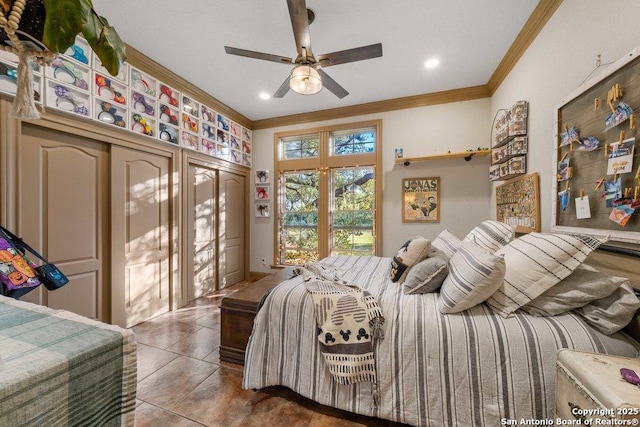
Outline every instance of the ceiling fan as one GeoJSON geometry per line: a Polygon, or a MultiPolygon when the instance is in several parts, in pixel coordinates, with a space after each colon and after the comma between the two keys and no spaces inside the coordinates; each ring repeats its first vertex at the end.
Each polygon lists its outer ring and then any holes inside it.
{"type": "Polygon", "coordinates": [[[316,58],[312,53],[309,28],[309,24],[313,21],[315,14],[311,10],[306,8],[306,0],[287,0],[288,7],[297,49],[298,54],[295,59],[272,54],[265,53],[225,46],[225,53],[291,65],[295,65],[289,76],[277,90],[273,97],[282,98],[290,89],[300,94],[315,94],[325,87],[341,100],[349,93],[322,69],[330,66],[369,59],[383,56],[381,43],[320,55],[316,58]]]}

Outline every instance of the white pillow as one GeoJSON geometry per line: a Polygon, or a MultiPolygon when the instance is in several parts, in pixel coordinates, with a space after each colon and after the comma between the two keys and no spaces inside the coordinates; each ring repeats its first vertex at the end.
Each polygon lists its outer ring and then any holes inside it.
{"type": "Polygon", "coordinates": [[[436,237],[432,243],[433,247],[434,247],[440,250],[450,259],[455,253],[461,245],[462,241],[458,238],[445,229],[436,237]]]}
{"type": "Polygon", "coordinates": [[[438,299],[438,308],[443,313],[456,313],[472,307],[484,301],[493,294],[503,281],[505,273],[505,262],[503,257],[491,254],[473,242],[465,241],[449,261],[449,274],[445,279],[440,290],[440,295],[438,299]]]}
{"type": "Polygon", "coordinates": [[[442,251],[436,249],[432,249],[427,258],[412,267],[409,272],[403,285],[403,290],[405,294],[420,294],[433,292],[441,286],[448,274],[448,260],[442,251]]]}
{"type": "Polygon", "coordinates": [[[431,248],[431,241],[421,236],[416,236],[403,244],[393,258],[391,264],[391,273],[390,273],[392,282],[396,282],[403,283],[406,276],[412,266],[418,263],[426,258],[431,248]]]}
{"type": "Polygon", "coordinates": [[[607,297],[599,300],[595,300],[588,304],[573,311],[590,324],[605,334],[609,335],[614,333],[625,327],[629,323],[640,306],[640,301],[629,284],[623,284],[607,297]]]}
{"type": "Polygon", "coordinates": [[[583,306],[593,301],[609,296],[624,283],[628,283],[628,278],[613,276],[599,272],[590,266],[582,264],[571,274],[533,300],[521,307],[527,313],[537,316],[555,316],[583,306]]]}
{"type": "Polygon", "coordinates": [[[489,252],[493,253],[513,240],[515,233],[514,228],[504,223],[492,220],[486,220],[470,231],[463,241],[471,241],[482,247],[489,252]]]}
{"type": "Polygon", "coordinates": [[[584,236],[561,234],[529,233],[511,242],[497,251],[495,255],[504,255],[506,266],[506,271],[504,282],[492,296],[486,302],[504,317],[507,317],[516,310],[541,294],[568,276],[584,261],[587,256],[603,242],[590,236],[584,236]]]}

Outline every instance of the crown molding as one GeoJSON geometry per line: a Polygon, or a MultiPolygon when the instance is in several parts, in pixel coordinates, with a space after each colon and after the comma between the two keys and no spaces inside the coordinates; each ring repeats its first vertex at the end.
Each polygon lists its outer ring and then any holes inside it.
{"type": "Polygon", "coordinates": [[[498,66],[488,81],[487,86],[492,96],[500,85],[508,75],[530,45],[555,12],[562,2],[562,0],[540,0],[538,4],[514,41],[498,66]]]}
{"type": "Polygon", "coordinates": [[[235,110],[226,105],[185,79],[172,72],[129,45],[126,45],[127,62],[137,68],[152,75],[154,77],[184,93],[201,103],[213,109],[232,120],[247,128],[251,128],[252,121],[235,110]]]}
{"type": "Polygon", "coordinates": [[[486,98],[491,96],[486,85],[472,87],[392,99],[362,104],[291,115],[253,121],[253,130],[269,128],[348,117],[405,109],[486,98]]]}

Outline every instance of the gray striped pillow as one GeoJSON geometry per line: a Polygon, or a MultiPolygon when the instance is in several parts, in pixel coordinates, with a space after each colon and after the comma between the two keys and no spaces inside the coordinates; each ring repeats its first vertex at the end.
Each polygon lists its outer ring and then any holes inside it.
{"type": "Polygon", "coordinates": [[[505,275],[505,262],[502,256],[497,256],[489,253],[481,247],[470,241],[465,241],[449,261],[449,274],[442,284],[438,301],[439,310],[443,313],[456,313],[475,306],[490,297],[502,283],[505,275]]]}
{"type": "Polygon", "coordinates": [[[495,255],[504,255],[507,268],[503,285],[487,300],[488,304],[500,313],[503,317],[507,317],[516,310],[529,302],[568,276],[584,261],[587,256],[603,242],[590,236],[584,236],[561,234],[530,233],[513,241],[497,251],[495,255]]]}
{"type": "Polygon", "coordinates": [[[514,228],[504,223],[492,220],[486,220],[474,228],[462,241],[471,241],[482,247],[491,253],[493,253],[513,240],[515,233],[514,228]]]}
{"type": "Polygon", "coordinates": [[[461,240],[452,234],[445,228],[432,242],[432,246],[440,250],[450,259],[455,253],[462,244],[461,240]]]}

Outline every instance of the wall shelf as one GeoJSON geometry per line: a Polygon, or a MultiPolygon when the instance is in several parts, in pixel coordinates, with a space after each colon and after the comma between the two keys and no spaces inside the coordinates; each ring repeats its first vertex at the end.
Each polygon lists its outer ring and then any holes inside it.
{"type": "Polygon", "coordinates": [[[459,152],[451,152],[420,157],[400,158],[395,159],[395,164],[403,164],[406,166],[414,162],[421,162],[431,160],[437,160],[453,158],[463,158],[467,161],[469,161],[475,156],[486,156],[491,153],[491,149],[479,149],[475,150],[470,150],[459,152]]]}

